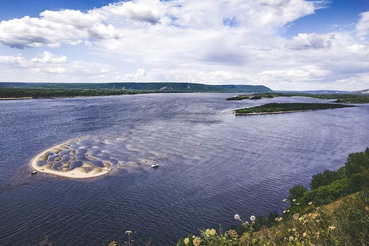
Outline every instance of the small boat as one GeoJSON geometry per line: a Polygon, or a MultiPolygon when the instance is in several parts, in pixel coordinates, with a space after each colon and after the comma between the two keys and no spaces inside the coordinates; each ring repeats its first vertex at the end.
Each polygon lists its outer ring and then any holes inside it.
{"type": "Polygon", "coordinates": [[[31,172],[31,175],[33,175],[37,174],[37,171],[35,170],[31,172]]]}
{"type": "Polygon", "coordinates": [[[159,167],[159,164],[155,163],[157,164],[154,164],[150,167],[155,168],[159,167]]]}

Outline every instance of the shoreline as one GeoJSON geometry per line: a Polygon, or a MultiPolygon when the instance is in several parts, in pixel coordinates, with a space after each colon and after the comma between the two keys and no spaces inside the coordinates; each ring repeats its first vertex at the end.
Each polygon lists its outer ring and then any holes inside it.
{"type": "MultiPolygon", "coordinates": [[[[311,110],[297,110],[283,111],[267,112],[261,112],[245,113],[236,113],[235,111],[235,115],[241,116],[252,115],[259,115],[276,114],[290,113],[301,112],[316,111],[318,110],[314,110],[310,109],[311,110]]],[[[323,109],[318,109],[321,110],[325,110],[323,109]]]]}
{"type": "Polygon", "coordinates": [[[68,149],[68,148],[63,146],[73,141],[78,141],[84,138],[78,138],[60,144],[47,149],[41,152],[34,157],[31,162],[31,168],[36,171],[40,173],[45,173],[66,178],[78,179],[82,179],[91,178],[102,176],[108,174],[112,170],[112,166],[109,162],[103,161],[105,167],[103,168],[92,166],[94,167],[88,167],[93,169],[87,173],[86,168],[85,170],[86,164],[81,167],[77,167],[72,170],[61,171],[50,169],[55,162],[50,162],[42,167],[38,165],[39,161],[45,161],[49,158],[48,152],[55,152],[59,150],[68,149]]]}

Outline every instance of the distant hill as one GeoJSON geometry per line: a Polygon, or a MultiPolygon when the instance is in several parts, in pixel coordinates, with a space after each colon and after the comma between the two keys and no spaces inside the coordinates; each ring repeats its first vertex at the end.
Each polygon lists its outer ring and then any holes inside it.
{"type": "Polygon", "coordinates": [[[9,82],[0,82],[0,88],[44,89],[77,89],[82,90],[86,89],[95,90],[131,90],[165,92],[207,92],[252,93],[261,93],[274,92],[269,88],[262,85],[211,85],[192,83],[159,82],[137,83],[31,83],[9,82]]]}
{"type": "Polygon", "coordinates": [[[365,89],[366,90],[355,91],[351,93],[358,94],[369,94],[369,89],[365,89]]]}
{"type": "Polygon", "coordinates": [[[349,91],[345,91],[329,90],[310,90],[308,91],[276,91],[274,92],[291,93],[299,93],[316,94],[348,94],[351,92],[349,91]]]}

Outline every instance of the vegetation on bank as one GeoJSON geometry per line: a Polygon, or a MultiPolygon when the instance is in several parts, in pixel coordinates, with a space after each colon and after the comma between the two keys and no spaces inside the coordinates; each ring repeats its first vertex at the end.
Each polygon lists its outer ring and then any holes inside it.
{"type": "MultiPolygon", "coordinates": [[[[312,246],[323,245],[327,246],[340,245],[350,246],[359,245],[365,245],[369,240],[369,147],[363,152],[350,154],[344,166],[336,171],[327,170],[312,176],[310,185],[311,191],[302,186],[297,185],[290,189],[288,199],[284,199],[280,202],[289,203],[289,207],[280,214],[273,212],[266,218],[251,216],[248,221],[243,219],[239,214],[235,214],[235,218],[241,226],[235,226],[225,231],[212,229],[200,230],[199,235],[190,235],[178,241],[177,246],[278,246],[282,245],[291,246],[312,246]]],[[[126,231],[128,239],[124,244],[120,244],[115,241],[111,242],[109,246],[127,245],[132,246],[133,242],[130,237],[131,231],[126,231]]],[[[145,245],[151,245],[150,241],[145,245]]]]}
{"type": "Polygon", "coordinates": [[[107,90],[77,89],[72,90],[64,89],[37,89],[15,88],[0,88],[0,98],[46,98],[65,97],[98,96],[121,95],[133,94],[137,94],[150,93],[147,91],[135,91],[113,90],[107,90]]]}
{"type": "Polygon", "coordinates": [[[304,111],[316,110],[331,109],[349,107],[355,107],[351,105],[334,104],[330,104],[310,103],[269,103],[271,104],[267,104],[259,106],[248,108],[239,109],[235,110],[236,115],[262,114],[273,113],[287,112],[304,111]]]}
{"type": "Polygon", "coordinates": [[[225,100],[244,100],[249,99],[251,100],[267,98],[273,98],[282,96],[285,97],[297,96],[304,97],[308,97],[320,99],[324,99],[328,100],[337,99],[333,102],[340,103],[353,103],[357,104],[364,103],[369,103],[369,94],[322,94],[302,93],[258,93],[254,94],[248,94],[240,95],[228,98],[225,100]]]}
{"type": "Polygon", "coordinates": [[[192,83],[157,82],[151,82],[147,83],[141,82],[133,83],[129,82],[119,83],[20,83],[2,82],[0,84],[0,88],[36,89],[47,89],[70,90],[106,90],[129,91],[139,91],[162,92],[174,92],[178,93],[185,92],[189,93],[200,92],[210,92],[233,93],[264,93],[273,92],[270,88],[260,85],[211,85],[192,83]]]}
{"type": "MultiPolygon", "coordinates": [[[[176,246],[225,245],[233,246],[262,245],[329,245],[365,245],[369,240],[369,147],[363,152],[350,154],[344,167],[336,171],[327,170],[312,177],[310,191],[298,184],[290,189],[288,200],[290,205],[281,215],[272,212],[267,219],[251,216],[249,221],[242,220],[240,215],[236,214],[235,219],[241,222],[242,228],[235,227],[225,232],[209,229],[201,231],[199,236],[190,235],[178,242],[176,246]]],[[[287,198],[282,201],[287,203],[287,198]]]]}

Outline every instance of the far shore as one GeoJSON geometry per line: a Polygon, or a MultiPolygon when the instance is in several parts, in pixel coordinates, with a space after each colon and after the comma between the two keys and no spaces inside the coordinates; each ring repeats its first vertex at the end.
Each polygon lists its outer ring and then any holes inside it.
{"type": "Polygon", "coordinates": [[[46,173],[63,177],[67,178],[80,179],[92,178],[97,177],[108,174],[112,170],[112,166],[109,162],[103,161],[105,167],[101,168],[102,167],[97,167],[89,163],[85,162],[82,167],[77,167],[72,170],[69,170],[70,163],[63,163],[63,167],[62,171],[54,170],[50,167],[56,162],[49,162],[44,166],[40,166],[37,164],[41,161],[47,161],[49,156],[48,152],[55,152],[53,153],[59,152],[58,153],[64,149],[69,149],[64,146],[71,142],[80,140],[81,138],[75,139],[52,147],[43,151],[36,156],[31,162],[31,167],[36,171],[40,173],[46,173]]]}
{"type": "Polygon", "coordinates": [[[244,113],[235,113],[235,114],[240,116],[253,115],[258,115],[275,114],[279,114],[290,113],[303,112],[314,111],[318,111],[316,110],[291,110],[289,111],[283,111],[267,112],[260,112],[244,113]]]}

